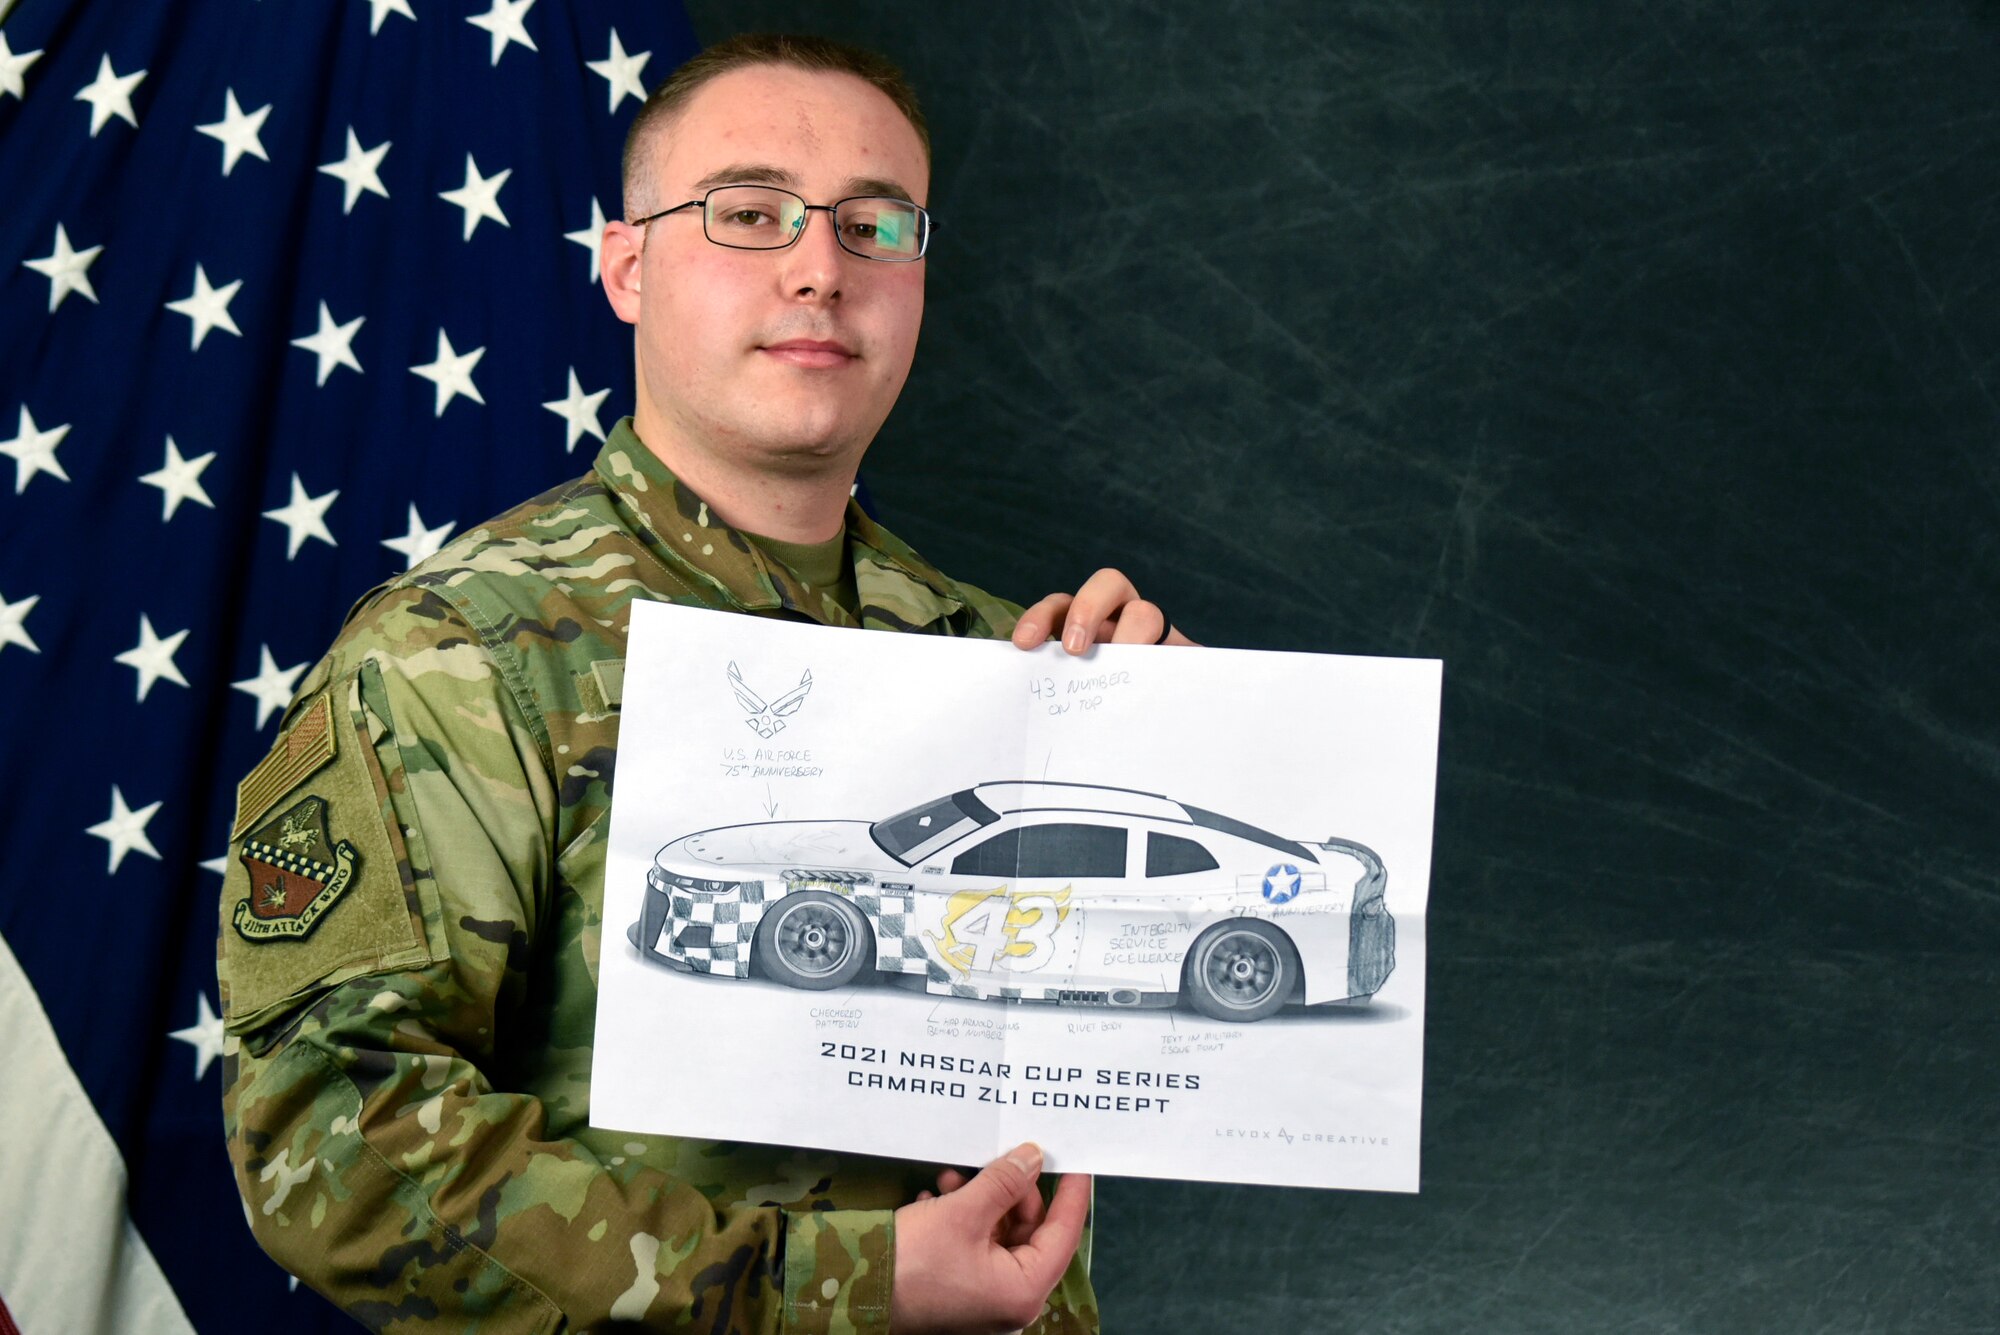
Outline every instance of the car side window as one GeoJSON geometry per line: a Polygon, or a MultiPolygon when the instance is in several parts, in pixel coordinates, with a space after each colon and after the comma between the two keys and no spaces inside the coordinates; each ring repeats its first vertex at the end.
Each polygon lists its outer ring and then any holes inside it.
{"type": "Polygon", "coordinates": [[[959,854],[952,863],[953,874],[1009,877],[1014,876],[1018,861],[1019,828],[1011,828],[991,837],[959,854]]]}
{"type": "Polygon", "coordinates": [[[952,864],[953,873],[989,876],[1049,877],[1123,877],[1126,872],[1126,832],[1121,828],[1082,824],[1041,824],[1002,832],[959,855],[952,864]]]}
{"type": "Polygon", "coordinates": [[[1218,863],[1209,851],[1199,843],[1189,839],[1154,832],[1148,834],[1146,875],[1150,877],[1163,876],[1218,869],[1218,863]]]}

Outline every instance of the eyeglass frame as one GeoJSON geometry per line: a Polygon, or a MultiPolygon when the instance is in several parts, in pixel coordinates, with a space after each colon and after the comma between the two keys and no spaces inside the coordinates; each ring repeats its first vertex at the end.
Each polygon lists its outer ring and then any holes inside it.
{"type": "Polygon", "coordinates": [[[842,250],[857,257],[885,263],[907,263],[925,258],[932,235],[940,224],[926,207],[896,196],[862,195],[845,197],[828,205],[812,205],[795,191],[754,182],[730,182],[710,188],[702,197],[629,221],[628,226],[642,227],[657,219],[696,207],[702,208],[703,238],[710,243],[725,248],[767,253],[790,248],[804,235],[811,211],[827,212],[838,244],[842,250]],[[715,193],[745,187],[769,190],[798,200],[803,210],[800,221],[790,238],[778,246],[743,246],[717,240],[709,234],[707,204],[715,193]],[[838,211],[842,205],[861,200],[885,200],[916,210],[922,221],[922,244],[917,254],[903,260],[856,251],[841,238],[837,223],[838,211]]]}

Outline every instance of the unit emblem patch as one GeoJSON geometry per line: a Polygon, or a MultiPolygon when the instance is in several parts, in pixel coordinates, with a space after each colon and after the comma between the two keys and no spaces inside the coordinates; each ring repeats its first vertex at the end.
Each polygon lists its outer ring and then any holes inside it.
{"type": "Polygon", "coordinates": [[[329,804],[323,797],[309,796],[260,825],[239,845],[238,854],[250,878],[250,894],[236,905],[232,921],[237,931],[248,940],[299,939],[308,935],[354,879],[361,859],[350,841],[333,842],[328,828],[329,804]]]}

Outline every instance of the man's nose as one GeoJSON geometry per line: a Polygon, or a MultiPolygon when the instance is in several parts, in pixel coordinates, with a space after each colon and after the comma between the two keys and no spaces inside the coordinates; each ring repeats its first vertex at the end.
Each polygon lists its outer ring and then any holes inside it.
{"type": "Polygon", "coordinates": [[[845,269],[855,258],[838,245],[833,214],[817,209],[807,210],[800,237],[782,252],[784,259],[782,279],[787,294],[801,300],[831,301],[839,297],[845,269]]]}

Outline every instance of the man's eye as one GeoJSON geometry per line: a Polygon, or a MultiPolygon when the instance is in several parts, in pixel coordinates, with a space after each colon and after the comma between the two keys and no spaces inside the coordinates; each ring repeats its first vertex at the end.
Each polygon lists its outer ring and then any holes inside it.
{"type": "Polygon", "coordinates": [[[737,209],[726,215],[726,220],[733,225],[747,227],[754,227],[771,220],[770,215],[758,209],[737,209]]]}
{"type": "Polygon", "coordinates": [[[850,236],[859,240],[873,240],[877,234],[877,225],[873,223],[853,222],[848,225],[847,231],[850,236]]]}

